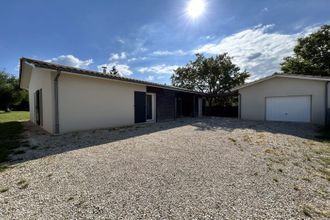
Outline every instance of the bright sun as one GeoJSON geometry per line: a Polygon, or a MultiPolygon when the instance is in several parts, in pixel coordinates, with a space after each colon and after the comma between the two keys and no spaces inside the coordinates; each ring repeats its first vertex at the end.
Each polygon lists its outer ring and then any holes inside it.
{"type": "Polygon", "coordinates": [[[189,17],[193,19],[195,19],[201,16],[204,12],[206,7],[206,3],[205,0],[190,0],[187,5],[186,12],[189,17]]]}

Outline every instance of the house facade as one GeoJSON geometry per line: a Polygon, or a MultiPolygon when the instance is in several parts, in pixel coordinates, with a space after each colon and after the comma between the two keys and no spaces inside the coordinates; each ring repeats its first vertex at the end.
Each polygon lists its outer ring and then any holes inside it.
{"type": "Polygon", "coordinates": [[[147,122],[158,122],[172,120],[181,117],[195,117],[202,116],[203,102],[203,94],[185,89],[112,75],[60,65],[50,63],[26,58],[20,59],[20,87],[29,91],[30,113],[30,120],[52,134],[57,134],[75,131],[123,126],[147,122]]]}

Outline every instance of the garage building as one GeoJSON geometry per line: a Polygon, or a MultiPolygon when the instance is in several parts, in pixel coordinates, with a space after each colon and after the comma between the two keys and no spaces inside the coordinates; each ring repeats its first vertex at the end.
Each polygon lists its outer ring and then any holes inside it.
{"type": "Polygon", "coordinates": [[[253,120],[282,121],[293,122],[301,122],[322,125],[326,125],[329,120],[328,114],[329,102],[329,85],[330,77],[325,77],[304,75],[282,74],[275,74],[256,81],[242,85],[234,89],[239,95],[239,115],[240,119],[253,120]]]}

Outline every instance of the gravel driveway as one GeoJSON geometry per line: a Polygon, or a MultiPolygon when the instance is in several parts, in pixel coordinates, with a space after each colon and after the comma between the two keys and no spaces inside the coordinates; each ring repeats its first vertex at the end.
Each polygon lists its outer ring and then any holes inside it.
{"type": "Polygon", "coordinates": [[[142,219],[290,219],[323,218],[330,217],[329,179],[328,170],[320,152],[328,152],[328,144],[314,140],[316,129],[310,125],[245,121],[223,118],[204,118],[200,119],[184,119],[171,122],[143,125],[117,129],[101,130],[72,133],[59,136],[51,136],[34,129],[26,132],[30,145],[25,154],[12,156],[12,167],[0,173],[0,219],[7,219],[142,219]]]}

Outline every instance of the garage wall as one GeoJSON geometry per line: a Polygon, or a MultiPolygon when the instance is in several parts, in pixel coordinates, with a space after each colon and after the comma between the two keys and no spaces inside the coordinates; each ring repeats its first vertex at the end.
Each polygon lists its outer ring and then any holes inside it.
{"type": "Polygon", "coordinates": [[[43,123],[42,127],[47,131],[51,133],[53,133],[54,129],[53,104],[53,94],[52,75],[50,71],[50,70],[39,68],[34,68],[32,71],[29,86],[29,98],[30,116],[30,120],[35,123],[36,122],[35,117],[35,111],[34,94],[36,90],[41,89],[42,89],[42,113],[43,123]]]}
{"type": "Polygon", "coordinates": [[[141,91],[146,92],[146,87],[141,85],[132,84],[118,81],[100,79],[64,73],[59,77],[59,115],[60,133],[63,133],[72,131],[114,127],[134,124],[134,91],[141,91]]]}
{"type": "Polygon", "coordinates": [[[240,104],[241,110],[241,118],[251,120],[265,120],[265,98],[275,96],[284,96],[307,95],[312,95],[312,118],[311,116],[312,123],[323,125],[325,121],[325,81],[299,79],[281,78],[277,77],[279,78],[274,78],[255,84],[251,86],[240,89],[239,92],[241,95],[241,100],[240,104]]]}

